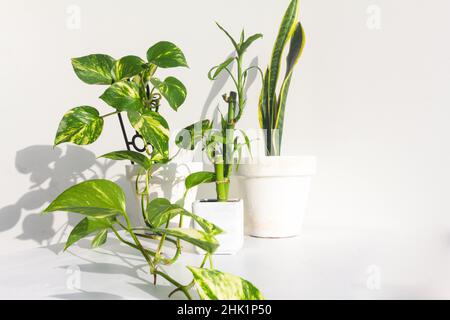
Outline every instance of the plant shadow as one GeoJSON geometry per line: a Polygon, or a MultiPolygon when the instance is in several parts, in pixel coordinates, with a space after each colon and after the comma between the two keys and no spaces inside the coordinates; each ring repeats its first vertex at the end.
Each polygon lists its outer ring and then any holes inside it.
{"type": "MultiPolygon", "coordinates": [[[[94,153],[83,148],[72,145],[62,148],[55,148],[50,145],[33,145],[17,151],[15,161],[15,166],[18,173],[29,176],[29,189],[16,202],[0,208],[0,233],[13,229],[17,229],[17,239],[26,241],[31,240],[42,246],[48,246],[64,241],[60,238],[70,228],[76,225],[80,220],[79,216],[71,214],[67,215],[67,222],[58,228],[54,228],[55,216],[50,214],[45,216],[41,214],[46,205],[64,190],[82,181],[105,177],[113,162],[97,160],[94,153]]],[[[122,178],[118,177],[119,182],[123,183],[122,178]]]]}

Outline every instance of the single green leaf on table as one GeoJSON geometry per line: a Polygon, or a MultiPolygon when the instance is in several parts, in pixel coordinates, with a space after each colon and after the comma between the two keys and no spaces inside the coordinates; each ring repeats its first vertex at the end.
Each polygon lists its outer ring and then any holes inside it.
{"type": "Polygon", "coordinates": [[[156,44],[150,48],[147,52],[147,56],[148,62],[162,68],[187,67],[188,67],[185,56],[181,50],[174,44],[170,42],[166,41],[161,41],[156,44]]]}
{"type": "Polygon", "coordinates": [[[101,156],[98,158],[105,158],[113,160],[128,160],[133,162],[139,165],[145,169],[147,170],[151,168],[151,163],[150,159],[145,156],[145,155],[138,152],[126,150],[122,151],[120,151],[112,152],[101,156]]]}
{"type": "Polygon", "coordinates": [[[263,35],[261,34],[256,34],[249,37],[245,42],[244,41],[240,47],[239,52],[240,55],[243,55],[248,48],[250,47],[253,42],[263,37],[263,35]]]}
{"type": "Polygon", "coordinates": [[[102,132],[104,122],[98,111],[94,108],[89,106],[80,106],[72,109],[65,114],[60,123],[57,132],[54,143],[55,146],[66,142],[71,142],[78,145],[85,145],[90,144],[96,141],[102,132]]]}
{"type": "Polygon", "coordinates": [[[167,101],[173,110],[177,111],[180,106],[184,103],[186,99],[187,93],[186,87],[177,79],[173,77],[168,77],[163,81],[156,78],[151,78],[151,82],[157,89],[161,94],[167,101]]]}
{"type": "Polygon", "coordinates": [[[178,147],[182,149],[190,150],[194,150],[198,142],[202,141],[204,136],[208,131],[212,129],[212,122],[209,120],[202,120],[187,127],[180,131],[175,138],[175,142],[178,147]]]}
{"type": "Polygon", "coordinates": [[[82,239],[96,232],[100,232],[106,230],[112,226],[112,222],[110,219],[106,218],[101,219],[86,217],[77,224],[72,230],[69,236],[65,246],[64,251],[77,242],[82,239]]]}
{"type": "Polygon", "coordinates": [[[103,218],[115,216],[119,214],[125,214],[125,195],[122,189],[116,184],[108,180],[99,179],[86,181],[71,187],[59,195],[44,211],[44,213],[59,211],[79,213],[94,218],[103,218]]]}
{"type": "Polygon", "coordinates": [[[216,270],[191,267],[187,268],[192,272],[196,286],[197,292],[202,300],[264,300],[264,297],[260,291],[252,283],[240,277],[227,273],[216,270]]]}
{"type": "Polygon", "coordinates": [[[121,112],[124,111],[141,111],[144,107],[144,103],[143,101],[144,97],[142,97],[140,93],[139,86],[133,82],[122,81],[114,83],[99,97],[109,105],[121,112]]]}
{"type": "Polygon", "coordinates": [[[126,56],[120,59],[115,62],[111,72],[114,80],[119,81],[131,78],[136,75],[140,73],[146,69],[146,62],[139,57],[131,55],[130,56],[126,56]]]}
{"type": "Polygon", "coordinates": [[[214,172],[209,172],[203,171],[205,172],[199,172],[193,173],[188,176],[185,181],[185,186],[187,190],[204,183],[212,183],[216,181],[216,176],[214,172]]]}
{"type": "Polygon", "coordinates": [[[209,72],[208,74],[208,78],[211,80],[216,80],[223,70],[225,70],[229,65],[233,63],[233,62],[236,58],[235,57],[231,57],[229,58],[221,64],[212,68],[209,72]]]}
{"type": "Polygon", "coordinates": [[[91,246],[93,248],[97,248],[101,246],[106,243],[107,239],[108,231],[109,230],[105,229],[98,232],[92,241],[91,246]]]}
{"type": "Polygon", "coordinates": [[[148,203],[145,213],[145,217],[147,222],[154,228],[158,228],[165,224],[179,214],[184,212],[185,210],[177,205],[171,204],[169,200],[162,198],[157,198],[148,203]]]}
{"type": "Polygon", "coordinates": [[[169,127],[167,122],[160,114],[153,111],[148,111],[142,112],[128,111],[128,117],[131,124],[137,132],[139,132],[146,142],[152,146],[158,153],[168,158],[169,150],[169,127]]]}
{"type": "Polygon", "coordinates": [[[212,235],[205,232],[193,229],[171,228],[165,229],[157,228],[151,229],[158,233],[180,239],[196,246],[211,254],[220,246],[216,238],[212,235]]]}
{"type": "Polygon", "coordinates": [[[108,55],[100,54],[94,54],[86,56],[72,59],[72,65],[75,72],[79,78],[84,82],[88,84],[92,84],[109,85],[113,83],[113,77],[112,79],[111,71],[114,65],[114,59],[108,55]]]}

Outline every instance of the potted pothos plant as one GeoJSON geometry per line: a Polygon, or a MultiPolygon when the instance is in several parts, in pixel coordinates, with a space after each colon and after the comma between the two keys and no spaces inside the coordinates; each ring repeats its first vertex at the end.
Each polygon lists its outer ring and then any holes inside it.
{"type": "Polygon", "coordinates": [[[86,83],[110,85],[101,98],[116,110],[102,117],[96,108],[86,106],[74,108],[64,115],[56,134],[55,145],[68,142],[83,145],[89,144],[97,140],[102,130],[104,118],[125,111],[130,123],[139,134],[144,144],[144,154],[131,150],[123,150],[105,154],[103,158],[133,161],[139,168],[140,176],[144,177],[145,188],[138,190],[141,201],[140,212],[145,222],[145,227],[136,227],[131,223],[130,214],[126,208],[125,193],[116,183],[105,179],[97,179],[82,182],[69,188],[63,192],[45,209],[43,213],[64,212],[80,214],[84,217],[72,230],[65,245],[66,250],[82,239],[92,236],[91,244],[94,249],[105,244],[110,233],[127,246],[140,252],[147,263],[155,284],[160,276],[175,287],[170,296],[177,292],[182,293],[188,299],[193,298],[192,289],[196,288],[198,295],[201,299],[263,299],[261,292],[249,282],[239,277],[213,269],[211,256],[220,245],[216,237],[223,232],[219,227],[187,210],[183,206],[164,198],[151,199],[149,195],[151,187],[154,164],[170,162],[168,146],[169,126],[167,122],[158,112],[161,95],[172,108],[176,109],[183,103],[186,96],[186,90],[183,84],[172,76],[162,81],[154,77],[157,68],[167,68],[187,65],[184,55],[178,47],[169,42],[160,42],[150,48],[147,54],[147,62],[136,56],[129,56],[116,60],[107,55],[92,55],[71,60],[77,76],[86,83]],[[183,251],[182,242],[201,248],[205,254],[200,264],[196,266],[187,266],[193,277],[191,283],[181,284],[165,270],[178,260],[183,251]],[[183,223],[183,217],[188,217],[196,222],[202,229],[187,228],[183,223]],[[169,223],[174,220],[178,221],[175,227],[169,223]]]}
{"type": "Polygon", "coordinates": [[[299,9],[299,0],[291,0],[282,20],[273,50],[270,63],[265,71],[259,104],[259,121],[262,131],[263,148],[265,155],[255,158],[249,163],[243,164],[239,172],[241,187],[245,201],[246,223],[246,230],[251,235],[259,237],[290,237],[298,235],[303,217],[305,213],[312,176],[315,172],[316,162],[315,158],[309,156],[293,157],[281,156],[281,150],[287,102],[288,95],[294,70],[302,54],[305,43],[305,35],[302,25],[298,19],[299,9]],[[285,74],[281,75],[283,57],[286,57],[285,74]],[[285,52],[287,45],[289,50],[285,52]]]}
{"type": "Polygon", "coordinates": [[[250,140],[243,130],[238,130],[236,126],[243,114],[246,104],[246,84],[250,70],[257,68],[257,66],[244,66],[244,57],[247,50],[255,41],[261,38],[263,34],[254,34],[247,38],[243,29],[239,41],[235,40],[221,25],[217,23],[218,28],[223,31],[233,45],[234,53],[222,63],[212,68],[208,74],[210,80],[216,80],[222,72],[226,72],[232,80],[235,90],[223,95],[223,99],[227,105],[227,113],[220,112],[221,118],[220,123],[215,124],[212,120],[203,120],[191,125],[178,134],[176,142],[179,147],[193,151],[198,143],[202,143],[202,149],[213,166],[215,171],[204,171],[191,174],[186,178],[186,191],[204,183],[215,183],[217,199],[207,199],[194,202],[193,207],[193,212],[219,225],[225,232],[218,236],[221,245],[215,254],[234,254],[242,248],[244,240],[244,216],[242,199],[229,199],[230,182],[234,171],[239,165],[243,147],[247,147],[250,153],[250,140]]]}
{"type": "MultiPolygon", "coordinates": [[[[126,166],[126,176],[136,189],[144,188],[146,179],[138,165],[134,165],[136,161],[135,156],[129,152],[132,148],[149,156],[149,162],[154,180],[152,197],[169,196],[171,201],[177,201],[183,197],[184,186],[181,182],[186,175],[202,168],[201,163],[185,162],[180,165],[172,161],[169,165],[169,126],[166,120],[160,113],[161,99],[165,100],[170,108],[177,112],[186,100],[187,90],[183,83],[173,76],[166,77],[163,81],[156,76],[158,69],[163,69],[189,66],[183,53],[174,43],[162,41],[157,43],[148,49],[146,61],[137,56],[129,55],[116,60],[107,54],[94,54],[72,59],[72,66],[78,78],[87,84],[108,86],[100,98],[115,110],[102,116],[96,108],[89,106],[82,106],[71,109],[64,116],[60,123],[55,139],[55,146],[64,142],[70,142],[80,145],[86,145],[95,142],[102,133],[104,119],[117,115],[125,141],[126,150],[106,155],[103,157],[117,160],[124,159],[131,160],[133,164],[126,166]],[[126,114],[129,123],[136,132],[132,138],[128,137],[122,114],[126,114]]],[[[132,216],[133,224],[143,226],[143,221],[141,216],[132,216]]],[[[195,198],[195,193],[189,195],[186,201],[186,207],[189,208],[195,198]]],[[[137,196],[141,198],[140,192],[136,192],[137,196]]],[[[143,199],[136,199],[138,203],[143,199]]]]}

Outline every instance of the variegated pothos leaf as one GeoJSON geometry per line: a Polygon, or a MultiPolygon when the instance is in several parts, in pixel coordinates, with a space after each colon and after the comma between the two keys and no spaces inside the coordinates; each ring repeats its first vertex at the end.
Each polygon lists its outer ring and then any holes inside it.
{"type": "Polygon", "coordinates": [[[78,145],[87,145],[96,141],[102,132],[104,122],[97,109],[89,106],[82,106],[71,109],[64,115],[59,125],[56,135],[54,143],[55,146],[66,142],[71,142],[78,145]]]}

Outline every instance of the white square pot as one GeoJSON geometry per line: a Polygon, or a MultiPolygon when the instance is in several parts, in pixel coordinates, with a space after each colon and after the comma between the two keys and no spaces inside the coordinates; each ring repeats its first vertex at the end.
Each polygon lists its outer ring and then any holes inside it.
{"type": "MultiPolygon", "coordinates": [[[[215,254],[220,255],[235,254],[243,247],[244,239],[244,221],[243,200],[220,202],[213,200],[201,200],[193,203],[193,213],[213,223],[222,229],[225,232],[216,236],[216,237],[220,244],[220,245],[215,254]]],[[[202,230],[200,226],[194,222],[194,229],[202,230]]],[[[197,253],[205,253],[201,249],[197,249],[197,253]]]]}

